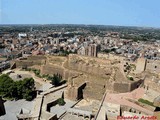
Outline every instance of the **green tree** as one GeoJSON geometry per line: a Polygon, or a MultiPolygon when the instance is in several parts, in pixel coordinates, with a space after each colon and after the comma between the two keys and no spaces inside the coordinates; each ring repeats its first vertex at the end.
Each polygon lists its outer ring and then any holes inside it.
{"type": "Polygon", "coordinates": [[[32,94],[33,94],[32,90],[27,89],[23,95],[23,98],[29,101],[31,101],[33,98],[32,94]]]}
{"type": "Polygon", "coordinates": [[[25,89],[29,89],[34,90],[35,83],[34,85],[34,79],[32,78],[25,78],[22,82],[23,85],[25,89]]]}
{"type": "Polygon", "coordinates": [[[22,82],[23,89],[22,90],[22,95],[24,99],[29,100],[29,101],[33,99],[33,92],[35,89],[34,85],[35,87],[34,80],[33,78],[25,78],[22,82]]]}
{"type": "Polygon", "coordinates": [[[15,81],[16,87],[17,91],[16,89],[17,93],[14,94],[16,94],[15,98],[20,99],[24,98],[23,97],[22,93],[23,95],[23,86],[22,82],[24,81],[16,81],[16,83],[15,81]]]}
{"type": "Polygon", "coordinates": [[[62,78],[63,77],[59,74],[54,74],[53,76],[49,76],[48,79],[51,80],[52,85],[59,86],[61,82],[62,78]]]}
{"type": "Polygon", "coordinates": [[[12,87],[14,82],[8,75],[4,74],[0,76],[0,93],[2,96],[11,97],[12,95],[12,93],[13,89],[12,91],[13,87],[12,87]]]}
{"type": "Polygon", "coordinates": [[[0,76],[0,95],[7,98],[23,99],[23,98],[27,100],[32,100],[34,96],[34,90],[35,92],[34,83],[34,79],[32,78],[26,78],[23,80],[18,81],[14,82],[8,75],[4,74],[0,76]]]}

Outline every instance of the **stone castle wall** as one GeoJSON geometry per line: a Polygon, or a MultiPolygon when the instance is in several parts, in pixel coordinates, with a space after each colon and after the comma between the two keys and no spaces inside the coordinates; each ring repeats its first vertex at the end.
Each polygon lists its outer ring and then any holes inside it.
{"type": "Polygon", "coordinates": [[[139,87],[142,83],[143,84],[144,81],[142,80],[138,80],[140,81],[136,81],[129,83],[121,83],[115,82],[113,85],[113,90],[120,93],[123,93],[132,91],[139,87]]]}
{"type": "Polygon", "coordinates": [[[29,66],[28,67],[35,65],[41,65],[45,63],[45,60],[17,60],[16,62],[15,60],[16,66],[17,67],[29,66]]]}
{"type": "Polygon", "coordinates": [[[141,73],[141,72],[145,71],[147,62],[148,61],[144,58],[138,58],[137,60],[136,69],[136,73],[141,73]]]}
{"type": "Polygon", "coordinates": [[[82,85],[75,87],[70,86],[66,89],[68,89],[67,95],[67,99],[68,98],[75,101],[83,98],[83,89],[85,88],[86,84],[86,83],[82,84],[82,85]]]}
{"type": "Polygon", "coordinates": [[[116,83],[118,82],[114,83],[113,87],[114,91],[121,93],[128,92],[130,91],[130,84],[128,83],[116,83]]]}
{"type": "Polygon", "coordinates": [[[137,80],[139,81],[135,81],[130,84],[130,91],[135,90],[137,88],[142,84],[144,84],[144,80],[137,80]]]}
{"type": "Polygon", "coordinates": [[[64,68],[52,65],[53,66],[47,65],[43,65],[41,68],[41,74],[47,74],[51,75],[55,74],[59,74],[63,77],[62,78],[67,80],[71,77],[79,74],[76,72],[71,71],[69,70],[65,70],[64,68]]]}
{"type": "Polygon", "coordinates": [[[42,65],[46,63],[46,57],[44,56],[30,56],[28,57],[23,59],[17,60],[15,61],[16,65],[16,67],[29,66],[29,67],[35,65],[42,65]]]}
{"type": "Polygon", "coordinates": [[[156,73],[160,73],[160,61],[156,60],[147,60],[146,69],[146,71],[151,71],[156,73]]]}
{"type": "Polygon", "coordinates": [[[108,67],[108,68],[101,67],[99,66],[86,64],[78,63],[77,64],[73,63],[70,62],[69,64],[69,68],[75,70],[84,72],[90,74],[98,75],[102,77],[108,77],[106,76],[111,74],[111,70],[109,66],[108,67]]]}

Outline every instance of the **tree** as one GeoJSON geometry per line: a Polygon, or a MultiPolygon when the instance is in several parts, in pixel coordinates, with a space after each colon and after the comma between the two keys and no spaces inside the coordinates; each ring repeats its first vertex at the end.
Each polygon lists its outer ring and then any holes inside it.
{"type": "Polygon", "coordinates": [[[35,89],[34,88],[34,79],[32,78],[26,78],[23,80],[18,81],[14,82],[8,75],[4,74],[0,76],[0,95],[2,95],[4,97],[8,98],[23,99],[23,98],[27,100],[32,100],[34,97],[34,93],[35,89]]]}
{"type": "Polygon", "coordinates": [[[25,78],[22,82],[23,85],[25,89],[29,89],[34,90],[35,83],[34,85],[34,79],[32,78],[25,78]]]}
{"type": "Polygon", "coordinates": [[[15,98],[18,99],[22,99],[23,97],[23,86],[22,82],[24,81],[16,81],[16,90],[17,88],[16,93],[17,91],[15,98]]]}
{"type": "Polygon", "coordinates": [[[35,90],[34,85],[35,87],[34,80],[33,78],[25,78],[22,82],[23,89],[22,90],[22,94],[23,98],[29,101],[32,100],[34,95],[33,92],[35,90]]]}
{"type": "Polygon", "coordinates": [[[33,98],[32,94],[33,94],[32,90],[27,89],[25,93],[23,94],[23,98],[27,100],[27,101],[31,101],[33,98]]]}
{"type": "Polygon", "coordinates": [[[13,89],[12,91],[13,87],[12,88],[13,84],[13,81],[8,75],[4,74],[0,76],[0,94],[4,96],[11,97],[12,95],[12,93],[13,89]]]}
{"type": "Polygon", "coordinates": [[[52,85],[59,86],[61,82],[62,78],[63,77],[59,74],[54,74],[53,76],[49,76],[48,79],[51,80],[52,85]]]}

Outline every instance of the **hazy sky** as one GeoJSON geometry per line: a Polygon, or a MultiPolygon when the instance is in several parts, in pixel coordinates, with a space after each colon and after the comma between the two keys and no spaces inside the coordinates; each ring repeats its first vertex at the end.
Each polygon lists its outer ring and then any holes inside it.
{"type": "Polygon", "coordinates": [[[141,26],[156,27],[160,27],[160,0],[0,0],[0,24],[90,24],[113,25],[122,25],[141,26]]]}

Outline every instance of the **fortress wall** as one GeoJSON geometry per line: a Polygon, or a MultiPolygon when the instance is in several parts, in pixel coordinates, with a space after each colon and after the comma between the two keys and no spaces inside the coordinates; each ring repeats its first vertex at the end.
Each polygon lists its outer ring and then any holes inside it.
{"type": "Polygon", "coordinates": [[[114,91],[122,93],[127,92],[131,91],[130,90],[130,84],[128,83],[114,83],[113,87],[114,91]]]}
{"type": "Polygon", "coordinates": [[[50,75],[57,74],[57,73],[63,76],[64,73],[64,69],[60,67],[55,66],[51,65],[53,66],[45,65],[41,67],[41,74],[49,74],[50,75]]]}
{"type": "Polygon", "coordinates": [[[75,69],[80,70],[84,69],[83,68],[83,64],[75,64],[77,65],[77,69],[75,66],[75,69]]]}
{"type": "Polygon", "coordinates": [[[59,73],[58,74],[62,75],[62,78],[67,80],[69,78],[78,74],[78,73],[70,71],[71,70],[65,70],[62,68],[57,66],[51,65],[53,66],[45,65],[41,67],[41,74],[47,74],[51,75],[55,74],[59,73]]]}
{"type": "Polygon", "coordinates": [[[156,73],[160,73],[160,61],[148,60],[147,59],[146,70],[146,71],[150,71],[154,72],[155,70],[156,73]]]}
{"type": "Polygon", "coordinates": [[[82,67],[83,68],[79,71],[87,72],[88,73],[87,65],[85,64],[83,64],[82,67]]]}
{"type": "Polygon", "coordinates": [[[142,84],[143,84],[144,81],[142,80],[138,80],[140,81],[136,81],[128,83],[117,83],[115,82],[113,86],[114,90],[114,91],[122,93],[121,92],[123,93],[124,92],[129,92],[134,90],[140,86],[142,84]]]}
{"type": "Polygon", "coordinates": [[[78,86],[78,94],[77,99],[80,100],[78,99],[83,99],[83,90],[86,86],[86,83],[82,84],[79,88],[78,86]]]}
{"type": "Polygon", "coordinates": [[[54,101],[53,101],[47,104],[47,111],[50,112],[52,112],[50,110],[53,105],[54,107],[57,103],[57,100],[56,100],[54,101]]]}
{"type": "Polygon", "coordinates": [[[85,88],[86,84],[87,83],[83,83],[83,84],[77,87],[73,87],[69,86],[68,88],[67,97],[70,99],[75,101],[76,100],[82,99],[83,97],[83,89],[85,88]]]}
{"type": "MultiPolygon", "coordinates": [[[[46,120],[46,119],[49,120],[58,120],[58,119],[56,114],[51,114],[50,112],[44,111],[41,113],[41,119],[46,120]]],[[[35,119],[34,118],[34,120],[35,120],[35,119]]],[[[37,118],[37,120],[38,120],[38,119],[37,118]]]]}
{"type": "Polygon", "coordinates": [[[34,56],[30,56],[26,59],[31,60],[45,60],[47,58],[43,55],[36,55],[34,56]]]}
{"type": "Polygon", "coordinates": [[[154,81],[150,80],[152,79],[147,79],[144,81],[144,86],[145,84],[146,88],[156,90],[154,91],[160,92],[160,89],[159,84],[158,84],[154,81]]]}
{"type": "Polygon", "coordinates": [[[15,60],[16,66],[16,67],[20,67],[25,66],[25,65],[31,67],[29,66],[37,65],[41,65],[45,64],[46,60],[46,57],[44,56],[30,56],[25,59],[21,60],[15,60]]]}
{"type": "Polygon", "coordinates": [[[69,71],[70,70],[65,70],[63,76],[65,80],[66,78],[66,80],[74,76],[77,76],[79,74],[77,72],[69,71]]]}
{"type": "Polygon", "coordinates": [[[77,101],[78,92],[78,88],[76,87],[69,87],[68,90],[67,94],[67,98],[68,98],[75,101],[76,99],[77,101]]]}
{"type": "Polygon", "coordinates": [[[131,85],[130,91],[131,89],[131,91],[137,88],[142,84],[145,82],[143,80],[139,80],[139,81],[132,82],[131,85]]]}
{"type": "Polygon", "coordinates": [[[146,67],[147,60],[144,58],[138,58],[137,61],[136,67],[136,71],[137,73],[141,73],[141,72],[145,71],[146,67]]]}
{"type": "Polygon", "coordinates": [[[34,61],[26,60],[17,60],[19,61],[15,61],[16,65],[16,67],[29,66],[37,65],[41,65],[45,63],[45,61],[43,60],[32,60],[34,61]]]}
{"type": "Polygon", "coordinates": [[[94,66],[92,68],[92,72],[90,73],[99,74],[100,73],[100,69],[98,67],[94,66]]]}
{"type": "Polygon", "coordinates": [[[111,72],[110,67],[106,68],[105,69],[97,66],[90,65],[79,63],[75,63],[75,64],[70,62],[68,66],[70,67],[68,68],[75,70],[85,72],[89,74],[93,74],[98,75],[104,77],[108,76],[105,74],[111,74],[111,72]]]}
{"type": "Polygon", "coordinates": [[[25,65],[30,66],[36,65],[40,65],[45,64],[46,60],[46,57],[44,56],[30,56],[25,59],[23,60],[17,60],[15,61],[16,65],[16,67],[21,67],[25,65]]]}
{"type": "Polygon", "coordinates": [[[90,66],[87,66],[87,69],[88,73],[94,73],[95,74],[93,70],[94,67],[90,66]]]}
{"type": "Polygon", "coordinates": [[[81,61],[86,60],[93,61],[104,64],[110,64],[111,61],[109,60],[104,60],[96,57],[86,56],[74,54],[70,54],[69,57],[70,60],[75,60],[75,58],[78,60],[83,60],[81,61]]]}
{"type": "Polygon", "coordinates": [[[29,66],[33,66],[34,65],[32,61],[16,61],[16,67],[29,66]]]}

